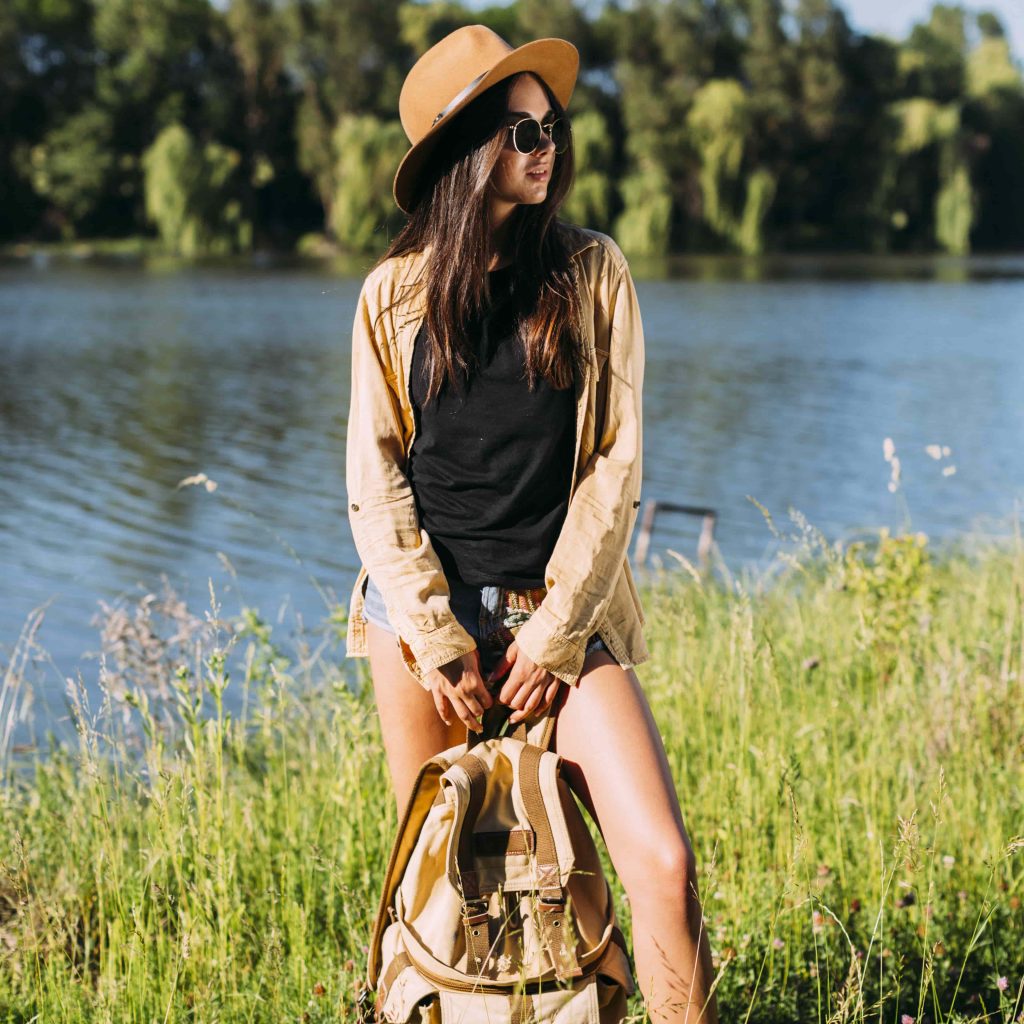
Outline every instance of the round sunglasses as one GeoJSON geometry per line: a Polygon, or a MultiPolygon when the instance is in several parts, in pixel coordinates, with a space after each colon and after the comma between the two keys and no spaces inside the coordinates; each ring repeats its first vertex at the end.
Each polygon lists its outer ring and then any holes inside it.
{"type": "Polygon", "coordinates": [[[568,147],[571,131],[567,118],[557,118],[544,126],[536,118],[528,117],[506,126],[512,134],[513,144],[517,151],[523,154],[530,154],[540,145],[542,132],[546,133],[554,145],[556,154],[562,154],[568,147]]]}

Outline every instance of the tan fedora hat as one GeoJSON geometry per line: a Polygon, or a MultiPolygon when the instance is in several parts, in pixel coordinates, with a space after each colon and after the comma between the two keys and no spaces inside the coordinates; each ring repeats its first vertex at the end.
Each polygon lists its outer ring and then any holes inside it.
{"type": "Polygon", "coordinates": [[[562,38],[542,38],[514,48],[491,29],[482,25],[469,25],[453,31],[425,52],[412,67],[405,80],[399,97],[399,113],[403,128],[412,145],[402,160],[395,175],[393,191],[396,204],[408,214],[414,205],[417,179],[450,119],[480,94],[500,80],[523,71],[535,72],[542,78],[564,107],[568,105],[578,75],[579,53],[575,46],[562,38]]]}

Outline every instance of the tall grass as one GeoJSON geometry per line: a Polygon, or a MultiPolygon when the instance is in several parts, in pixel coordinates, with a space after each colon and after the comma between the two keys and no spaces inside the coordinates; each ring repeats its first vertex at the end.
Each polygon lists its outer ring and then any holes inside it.
{"type": "MultiPolygon", "coordinates": [[[[922,536],[882,534],[870,543],[831,546],[805,525],[804,543],[759,576],[702,575],[689,566],[648,579],[644,592],[652,659],[638,670],[665,741],[697,858],[722,1022],[1008,1022],[1024,1019],[1024,917],[1021,906],[1024,813],[1024,544],[959,546],[936,555],[922,536]]],[[[365,664],[343,661],[344,608],[286,649],[252,608],[226,615],[215,600],[201,617],[166,592],[132,607],[105,608],[99,707],[79,680],[67,693],[78,739],[24,765],[7,753],[0,796],[0,1021],[319,1021],[349,1019],[396,818],[365,664]]],[[[13,660],[3,690],[9,715],[19,686],[13,660]]],[[[616,885],[624,930],[629,934],[628,907],[616,885]]]]}

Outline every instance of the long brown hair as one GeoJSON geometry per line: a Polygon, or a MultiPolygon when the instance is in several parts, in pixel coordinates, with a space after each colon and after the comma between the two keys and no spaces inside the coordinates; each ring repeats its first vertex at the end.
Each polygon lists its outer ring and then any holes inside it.
{"type": "MultiPolygon", "coordinates": [[[[438,394],[445,380],[457,391],[476,358],[467,328],[490,304],[487,272],[491,254],[487,185],[507,138],[508,97],[519,74],[495,83],[455,116],[422,173],[417,202],[408,220],[376,265],[391,257],[429,249],[420,286],[426,288],[427,365],[429,369],[428,400],[438,394]]],[[[571,256],[571,227],[555,217],[572,184],[575,170],[572,139],[567,149],[555,157],[545,201],[538,204],[519,204],[513,212],[510,233],[516,332],[525,348],[526,377],[531,390],[540,376],[559,390],[571,386],[582,359],[580,339],[580,301],[571,256]]],[[[536,75],[557,117],[566,117],[564,109],[541,77],[536,75]]]]}

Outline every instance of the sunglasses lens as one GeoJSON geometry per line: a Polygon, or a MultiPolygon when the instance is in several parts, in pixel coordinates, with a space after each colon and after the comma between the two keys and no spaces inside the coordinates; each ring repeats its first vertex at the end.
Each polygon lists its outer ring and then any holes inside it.
{"type": "Polygon", "coordinates": [[[568,148],[570,132],[569,124],[565,119],[561,118],[554,122],[551,131],[551,136],[555,149],[556,153],[561,154],[568,148]]]}
{"type": "Polygon", "coordinates": [[[541,128],[538,122],[532,119],[525,119],[517,124],[514,131],[514,145],[519,152],[525,154],[532,153],[537,147],[540,141],[541,128]]]}

